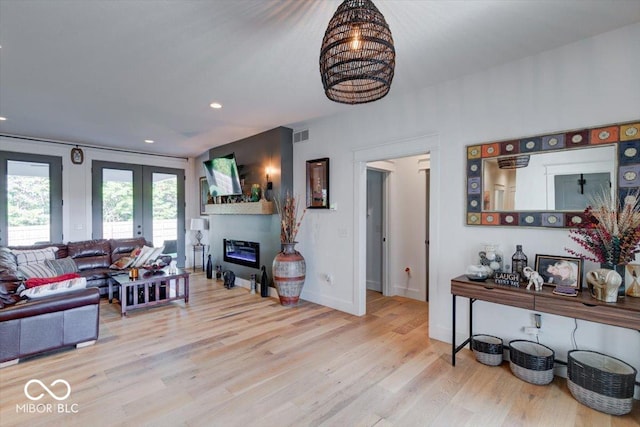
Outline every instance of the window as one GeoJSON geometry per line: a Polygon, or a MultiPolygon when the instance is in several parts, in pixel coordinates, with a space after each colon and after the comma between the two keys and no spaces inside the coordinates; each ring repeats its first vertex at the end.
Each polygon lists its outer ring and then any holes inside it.
{"type": "Polygon", "coordinates": [[[0,245],[14,246],[29,245],[41,242],[61,242],[63,238],[62,233],[62,161],[60,157],[46,156],[0,151],[0,245]]]}

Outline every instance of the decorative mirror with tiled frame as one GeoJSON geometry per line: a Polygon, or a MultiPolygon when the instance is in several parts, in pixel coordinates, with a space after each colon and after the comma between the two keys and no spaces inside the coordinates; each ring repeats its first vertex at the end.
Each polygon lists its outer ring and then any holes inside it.
{"type": "Polygon", "coordinates": [[[511,140],[492,142],[467,146],[466,189],[466,224],[472,226],[572,227],[583,221],[584,200],[597,184],[600,192],[604,188],[611,188],[612,196],[621,198],[640,189],[640,120],[630,122],[556,132],[511,140]]]}

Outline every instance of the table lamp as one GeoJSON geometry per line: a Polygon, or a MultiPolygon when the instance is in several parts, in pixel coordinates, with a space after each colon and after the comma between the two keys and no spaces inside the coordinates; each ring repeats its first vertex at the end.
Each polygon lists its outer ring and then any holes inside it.
{"type": "Polygon", "coordinates": [[[206,230],[208,225],[208,221],[206,219],[200,218],[195,218],[191,219],[190,229],[193,231],[197,231],[196,234],[196,238],[198,242],[197,244],[198,246],[202,246],[201,240],[203,236],[201,229],[202,230],[206,230]]]}

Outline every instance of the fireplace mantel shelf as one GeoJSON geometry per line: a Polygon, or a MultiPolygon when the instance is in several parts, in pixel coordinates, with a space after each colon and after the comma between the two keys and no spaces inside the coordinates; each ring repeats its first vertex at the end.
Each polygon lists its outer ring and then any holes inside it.
{"type": "Polygon", "coordinates": [[[205,213],[208,215],[272,215],[274,212],[274,203],[266,200],[262,200],[258,202],[231,203],[221,204],[207,204],[205,207],[205,213]]]}

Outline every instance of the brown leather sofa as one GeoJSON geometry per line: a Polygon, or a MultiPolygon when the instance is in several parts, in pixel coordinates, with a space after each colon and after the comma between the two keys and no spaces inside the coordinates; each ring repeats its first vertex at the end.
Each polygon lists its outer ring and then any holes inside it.
{"type": "Polygon", "coordinates": [[[0,368],[17,363],[21,358],[51,350],[74,345],[80,347],[91,345],[98,339],[99,329],[99,306],[100,294],[97,288],[93,287],[10,306],[0,310],[0,368]]]}
{"type": "Polygon", "coordinates": [[[81,346],[92,344],[98,338],[99,326],[99,301],[101,295],[106,296],[113,271],[108,268],[116,260],[131,253],[134,248],[151,244],[143,238],[134,239],[103,239],[55,244],[45,244],[16,247],[0,247],[0,367],[16,363],[20,358],[50,350],[72,345],[81,346]],[[37,249],[52,246],[57,246],[56,258],[72,257],[79,268],[79,274],[87,280],[88,288],[31,301],[22,300],[16,292],[23,280],[18,271],[15,257],[10,249],[37,249]]]}
{"type": "Polygon", "coordinates": [[[142,238],[118,239],[99,239],[65,243],[51,243],[26,246],[0,247],[0,303],[4,302],[2,287],[3,283],[10,282],[16,287],[23,281],[17,270],[15,259],[10,252],[11,249],[21,250],[32,249],[39,249],[54,246],[58,248],[56,255],[56,259],[71,257],[79,268],[79,274],[87,279],[87,287],[98,287],[101,296],[106,296],[108,292],[108,284],[114,271],[109,268],[111,264],[122,257],[130,254],[137,247],[154,245],[142,238]]]}

